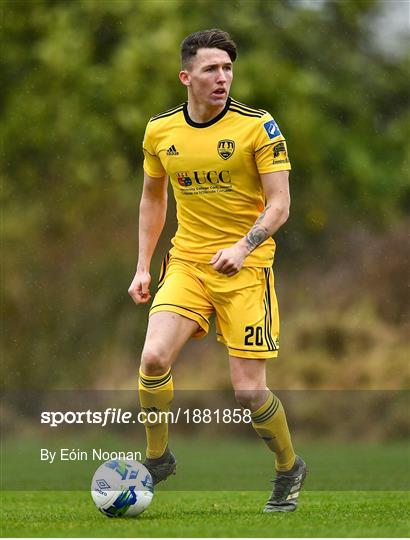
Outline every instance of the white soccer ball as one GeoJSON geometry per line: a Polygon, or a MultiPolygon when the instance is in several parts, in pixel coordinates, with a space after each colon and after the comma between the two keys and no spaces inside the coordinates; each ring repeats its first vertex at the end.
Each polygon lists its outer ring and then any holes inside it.
{"type": "Polygon", "coordinates": [[[138,462],[133,460],[109,460],[102,464],[96,471],[93,477],[91,487],[91,496],[98,509],[104,514],[109,517],[136,516],[142,513],[150,504],[153,497],[154,489],[151,475],[145,466],[138,462]]]}

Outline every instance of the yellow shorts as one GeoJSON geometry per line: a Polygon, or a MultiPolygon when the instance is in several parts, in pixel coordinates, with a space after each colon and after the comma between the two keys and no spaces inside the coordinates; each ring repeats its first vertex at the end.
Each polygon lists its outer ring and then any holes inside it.
{"type": "Polygon", "coordinates": [[[193,337],[202,337],[209,332],[209,317],[215,312],[216,316],[217,339],[226,345],[231,356],[250,358],[270,358],[278,356],[279,342],[279,320],[278,307],[275,293],[273,272],[271,268],[244,267],[234,277],[229,277],[216,271],[210,264],[191,262],[174,258],[167,255],[163,262],[157,291],[150,310],[150,315],[156,312],[169,311],[177,313],[197,322],[200,328],[193,337]]]}

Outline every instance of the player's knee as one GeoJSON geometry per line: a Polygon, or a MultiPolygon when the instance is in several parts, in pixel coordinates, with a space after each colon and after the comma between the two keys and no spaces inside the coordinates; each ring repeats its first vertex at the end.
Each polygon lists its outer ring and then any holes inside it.
{"type": "Polygon", "coordinates": [[[160,348],[153,345],[145,346],[142,354],[141,363],[141,367],[142,371],[145,375],[154,376],[158,376],[163,374],[167,372],[170,366],[170,358],[168,354],[160,348]]]}
{"type": "Polygon", "coordinates": [[[253,411],[260,407],[261,400],[263,399],[262,395],[263,391],[255,389],[247,390],[239,389],[241,390],[235,390],[235,398],[238,403],[244,408],[251,409],[249,410],[253,411]]]}

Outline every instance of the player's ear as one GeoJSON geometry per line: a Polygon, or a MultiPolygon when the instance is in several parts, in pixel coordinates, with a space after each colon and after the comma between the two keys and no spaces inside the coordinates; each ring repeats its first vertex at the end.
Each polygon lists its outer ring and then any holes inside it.
{"type": "Polygon", "coordinates": [[[190,86],[190,77],[187,71],[183,70],[182,69],[179,73],[179,78],[181,82],[184,86],[190,86]]]}

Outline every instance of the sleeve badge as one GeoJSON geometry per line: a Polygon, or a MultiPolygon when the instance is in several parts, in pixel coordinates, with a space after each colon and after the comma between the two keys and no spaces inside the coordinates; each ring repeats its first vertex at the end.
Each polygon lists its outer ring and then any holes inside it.
{"type": "Polygon", "coordinates": [[[289,163],[289,160],[287,152],[286,142],[285,141],[281,141],[273,145],[273,164],[277,165],[275,164],[289,163]]]}
{"type": "Polygon", "coordinates": [[[265,130],[270,140],[276,137],[281,135],[280,129],[279,128],[276,122],[273,119],[263,124],[265,130]]]}

